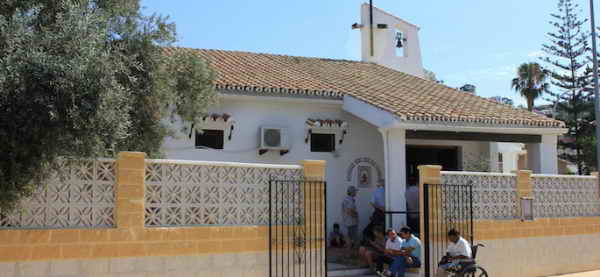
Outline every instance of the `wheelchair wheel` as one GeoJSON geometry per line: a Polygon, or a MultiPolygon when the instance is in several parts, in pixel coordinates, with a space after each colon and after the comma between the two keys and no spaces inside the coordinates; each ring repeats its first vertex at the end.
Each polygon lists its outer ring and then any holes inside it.
{"type": "Polygon", "coordinates": [[[477,265],[472,265],[462,270],[463,271],[459,274],[454,275],[456,276],[465,277],[488,277],[488,275],[484,268],[477,265]]]}
{"type": "Polygon", "coordinates": [[[488,277],[488,275],[487,271],[483,268],[475,265],[467,268],[464,270],[462,276],[467,277],[488,277]]]}

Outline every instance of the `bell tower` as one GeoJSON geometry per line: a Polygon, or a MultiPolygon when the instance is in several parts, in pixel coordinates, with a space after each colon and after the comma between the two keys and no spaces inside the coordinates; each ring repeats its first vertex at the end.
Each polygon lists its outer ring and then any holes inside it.
{"type": "Polygon", "coordinates": [[[392,69],[420,77],[424,77],[424,73],[418,34],[419,27],[403,20],[382,10],[365,3],[361,7],[361,23],[352,25],[353,29],[360,29],[361,35],[361,41],[362,61],[371,62],[385,66],[392,69]]]}

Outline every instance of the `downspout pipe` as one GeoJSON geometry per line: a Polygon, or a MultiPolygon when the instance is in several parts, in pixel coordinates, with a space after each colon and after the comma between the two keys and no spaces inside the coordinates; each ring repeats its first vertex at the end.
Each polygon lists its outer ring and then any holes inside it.
{"type": "MultiPolygon", "coordinates": [[[[391,196],[389,190],[390,170],[389,140],[389,128],[379,128],[378,130],[382,135],[384,150],[384,168],[385,184],[384,182],[385,188],[385,204],[386,210],[389,210],[389,207],[391,207],[391,196]]],[[[392,228],[391,220],[387,220],[388,217],[386,214],[386,229],[392,228]]]]}

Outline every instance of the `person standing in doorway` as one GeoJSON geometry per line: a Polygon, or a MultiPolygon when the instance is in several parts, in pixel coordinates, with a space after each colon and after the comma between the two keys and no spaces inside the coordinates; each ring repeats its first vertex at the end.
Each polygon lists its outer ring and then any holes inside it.
{"type": "Polygon", "coordinates": [[[347,194],[346,198],[342,201],[342,221],[345,226],[347,230],[348,242],[348,247],[353,248],[358,246],[358,215],[355,198],[358,190],[355,186],[349,186],[347,189],[347,194]]]}
{"type": "Polygon", "coordinates": [[[407,216],[407,224],[414,232],[414,234],[419,235],[420,230],[419,213],[419,192],[418,179],[412,175],[408,180],[408,186],[405,194],[406,198],[407,216]]]}

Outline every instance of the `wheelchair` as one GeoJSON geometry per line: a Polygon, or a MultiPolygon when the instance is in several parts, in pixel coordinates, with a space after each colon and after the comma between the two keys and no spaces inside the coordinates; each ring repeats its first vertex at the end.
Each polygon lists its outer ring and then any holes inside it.
{"type": "Polygon", "coordinates": [[[479,247],[486,247],[482,244],[478,244],[471,247],[472,251],[472,259],[466,260],[460,262],[458,267],[453,269],[448,269],[449,276],[458,277],[488,277],[487,271],[476,263],[476,258],[479,247]]]}

